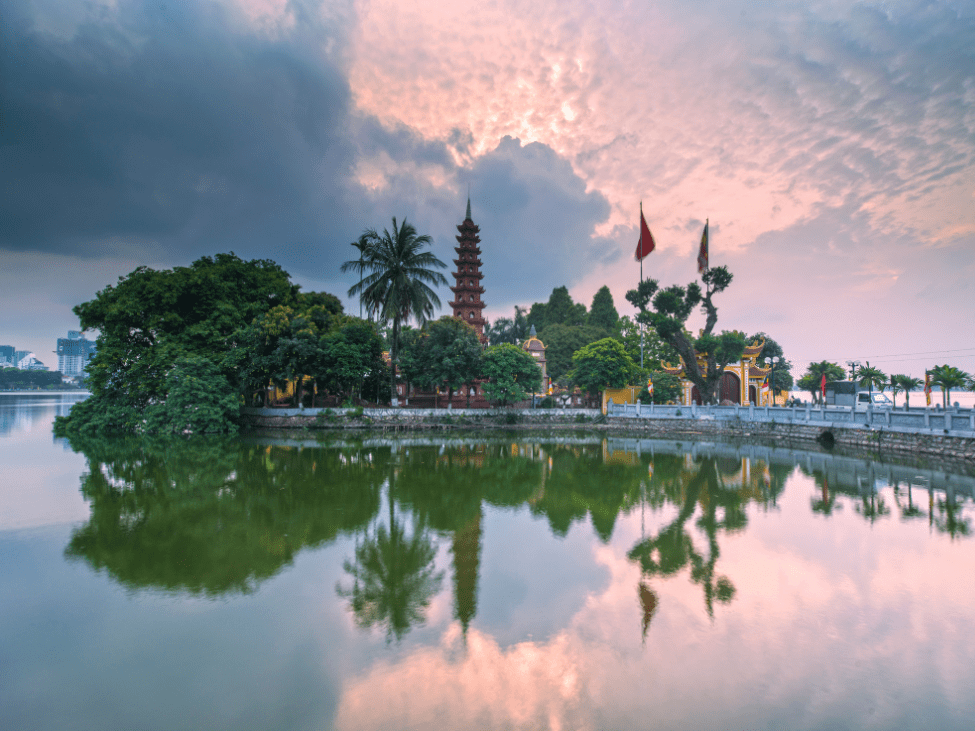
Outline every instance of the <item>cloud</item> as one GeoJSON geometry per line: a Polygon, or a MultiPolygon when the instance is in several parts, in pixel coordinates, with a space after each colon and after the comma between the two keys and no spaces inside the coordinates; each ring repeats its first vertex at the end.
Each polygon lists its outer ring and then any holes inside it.
{"type": "MultiPolygon", "coordinates": [[[[824,298],[839,311],[875,310],[893,321],[935,321],[953,292],[954,312],[974,305],[973,292],[947,252],[975,249],[975,6],[970,2],[752,2],[567,2],[429,3],[224,0],[173,5],[123,0],[71,5],[41,0],[2,13],[4,142],[0,151],[0,263],[13,252],[93,259],[179,264],[222,250],[276,259],[302,283],[343,294],[352,283],[337,272],[361,230],[405,217],[435,239],[435,253],[449,263],[469,184],[482,235],[488,316],[510,315],[512,305],[544,300],[554,286],[566,284],[580,302],[608,283],[622,312],[639,270],[630,259],[640,201],[659,245],[647,271],[665,283],[690,281],[702,221],[711,220],[712,256],[734,265],[738,279],[727,295],[728,312],[788,327],[803,322],[796,359],[815,358],[836,340],[827,327],[809,328],[792,310],[824,298]],[[755,299],[771,291],[784,293],[777,308],[755,299]],[[825,255],[808,263],[803,256],[812,249],[825,255]]],[[[975,333],[972,323],[959,322],[955,338],[975,333]]]]}
{"type": "Polygon", "coordinates": [[[186,258],[206,249],[257,253],[269,247],[287,258],[288,248],[320,239],[327,231],[349,225],[350,178],[355,151],[348,134],[349,90],[340,69],[298,36],[281,40],[240,32],[227,10],[215,5],[154,5],[124,2],[108,22],[81,21],[69,39],[36,29],[27,18],[15,16],[5,24],[3,36],[8,51],[4,91],[5,143],[0,153],[4,193],[0,213],[6,222],[0,243],[3,248],[98,256],[161,250],[170,258],[186,258]]]}

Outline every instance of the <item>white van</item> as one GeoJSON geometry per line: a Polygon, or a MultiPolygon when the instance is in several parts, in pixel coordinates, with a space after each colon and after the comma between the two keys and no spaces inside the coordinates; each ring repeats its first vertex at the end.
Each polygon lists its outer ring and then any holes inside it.
{"type": "Polygon", "coordinates": [[[865,408],[872,403],[874,408],[893,408],[893,403],[885,394],[878,392],[869,393],[861,391],[857,395],[857,406],[865,408]]]}

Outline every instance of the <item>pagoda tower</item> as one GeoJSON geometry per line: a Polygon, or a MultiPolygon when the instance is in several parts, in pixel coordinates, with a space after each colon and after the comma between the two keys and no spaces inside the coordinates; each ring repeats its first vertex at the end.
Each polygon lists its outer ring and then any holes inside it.
{"type": "Polygon", "coordinates": [[[481,299],[485,289],[481,286],[482,275],[481,271],[479,227],[472,222],[470,198],[468,197],[465,221],[456,227],[460,234],[456,238],[458,245],[455,249],[457,256],[453,261],[456,266],[454,274],[456,284],[450,288],[454,294],[454,300],[448,303],[453,311],[453,315],[466,321],[475,328],[481,341],[486,342],[484,331],[486,323],[482,314],[485,304],[481,299]]]}

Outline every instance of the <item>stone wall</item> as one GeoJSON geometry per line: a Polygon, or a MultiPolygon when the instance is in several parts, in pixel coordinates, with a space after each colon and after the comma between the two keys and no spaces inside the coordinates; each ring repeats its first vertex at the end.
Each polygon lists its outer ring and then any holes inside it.
{"type": "Polygon", "coordinates": [[[975,438],[961,436],[893,431],[857,424],[820,424],[681,418],[605,418],[599,409],[449,409],[287,409],[250,409],[242,409],[244,428],[275,429],[371,429],[390,431],[496,428],[515,429],[584,429],[667,438],[680,437],[696,440],[720,438],[792,443],[818,443],[827,447],[833,444],[858,451],[912,454],[975,462],[975,438]]]}
{"type": "Polygon", "coordinates": [[[279,429],[357,429],[410,430],[458,428],[500,428],[590,425],[605,419],[599,409],[418,409],[396,408],[371,409],[283,409],[245,408],[241,410],[244,428],[279,429]]]}

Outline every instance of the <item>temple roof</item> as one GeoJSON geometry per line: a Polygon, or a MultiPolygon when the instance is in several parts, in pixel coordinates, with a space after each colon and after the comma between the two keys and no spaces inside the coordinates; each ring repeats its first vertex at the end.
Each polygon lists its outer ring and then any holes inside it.
{"type": "Polygon", "coordinates": [[[523,343],[522,348],[527,351],[536,351],[545,352],[545,345],[538,339],[536,329],[533,323],[530,331],[528,339],[523,343]]]}
{"type": "Polygon", "coordinates": [[[749,345],[745,345],[744,356],[748,356],[757,357],[761,352],[765,344],[764,338],[760,343],[756,341],[749,345]]]}

